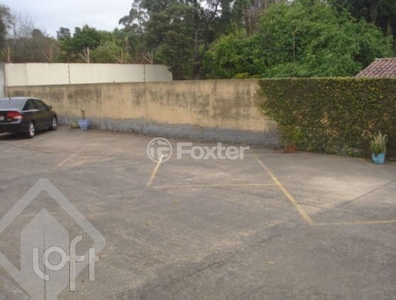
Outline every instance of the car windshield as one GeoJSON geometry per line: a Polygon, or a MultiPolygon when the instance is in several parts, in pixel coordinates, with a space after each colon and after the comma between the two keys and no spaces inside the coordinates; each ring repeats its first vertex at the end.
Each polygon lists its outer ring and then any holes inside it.
{"type": "Polygon", "coordinates": [[[23,99],[0,99],[0,110],[3,109],[22,109],[25,102],[25,100],[23,99]]]}

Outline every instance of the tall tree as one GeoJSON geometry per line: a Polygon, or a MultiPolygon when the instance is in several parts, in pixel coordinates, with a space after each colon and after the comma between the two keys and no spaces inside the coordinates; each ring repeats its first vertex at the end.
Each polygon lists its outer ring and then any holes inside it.
{"type": "Polygon", "coordinates": [[[12,17],[12,23],[9,29],[6,41],[7,49],[7,60],[14,63],[33,62],[52,62],[58,54],[58,48],[57,41],[46,34],[41,29],[36,28],[30,17],[19,14],[12,17]]]}
{"type": "Polygon", "coordinates": [[[193,75],[194,53],[194,8],[178,3],[174,3],[160,13],[152,13],[150,20],[147,24],[145,40],[147,44],[147,48],[154,50],[156,60],[169,66],[176,79],[190,79],[193,75]]]}
{"type": "Polygon", "coordinates": [[[394,41],[394,50],[396,54],[396,0],[328,0],[340,11],[345,9],[351,13],[353,17],[358,18],[364,18],[368,22],[380,27],[385,35],[389,35],[393,37],[394,41]]]}
{"type": "Polygon", "coordinates": [[[248,37],[252,35],[257,32],[257,27],[261,14],[266,10],[273,4],[281,2],[285,2],[285,0],[236,0],[234,4],[235,8],[235,12],[234,14],[238,22],[242,25],[245,30],[248,37]]]}
{"type": "Polygon", "coordinates": [[[22,37],[15,39],[8,39],[7,44],[10,50],[10,61],[14,63],[37,62],[53,62],[59,53],[59,48],[56,40],[46,35],[39,29],[33,28],[33,29],[30,35],[26,37],[22,37]]]}
{"type": "Polygon", "coordinates": [[[142,49],[145,53],[143,56],[153,52],[154,62],[160,62],[168,64],[175,74],[175,78],[180,79],[200,78],[203,57],[213,42],[224,33],[229,31],[232,27],[234,12],[234,0],[134,0],[130,13],[126,16],[120,19],[120,24],[125,25],[123,30],[136,33],[143,45],[142,49]]]}
{"type": "Polygon", "coordinates": [[[10,10],[7,6],[0,4],[0,49],[4,48],[6,42],[6,38],[8,31],[12,26],[14,22],[14,19],[10,11],[10,10]]]}

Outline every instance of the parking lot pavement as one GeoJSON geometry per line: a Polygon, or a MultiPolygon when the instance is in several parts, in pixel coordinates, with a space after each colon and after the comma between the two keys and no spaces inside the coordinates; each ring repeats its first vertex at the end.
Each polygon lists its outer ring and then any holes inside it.
{"type": "MultiPolygon", "coordinates": [[[[396,246],[396,165],[390,162],[380,167],[361,159],[307,153],[285,154],[274,150],[257,147],[247,151],[243,160],[195,160],[187,155],[178,160],[175,154],[165,163],[155,163],[148,158],[147,147],[152,138],[140,135],[95,131],[84,132],[61,127],[58,131],[39,134],[31,141],[16,136],[0,135],[0,252],[21,272],[25,270],[24,260],[27,232],[37,220],[37,215],[47,218],[47,212],[61,225],[67,232],[70,240],[79,235],[84,236],[76,251],[78,256],[97,243],[88,223],[104,238],[105,244],[94,267],[95,281],[89,281],[89,267],[83,268],[76,278],[76,291],[70,292],[63,282],[59,285],[60,299],[240,299],[395,299],[396,259],[394,253],[396,246]],[[70,202],[54,201],[55,192],[41,192],[30,202],[26,199],[27,191],[37,183],[49,182],[70,202]],[[23,211],[9,222],[9,213],[23,201],[23,211]],[[80,214],[70,213],[72,205],[80,214]]],[[[14,278],[4,266],[4,260],[0,255],[0,298],[23,299],[30,287],[20,277],[14,278]]],[[[46,242],[50,233],[47,225],[41,237],[46,242]]],[[[214,144],[193,144],[211,148],[214,144]]],[[[171,140],[174,150],[178,141],[171,140]]]]}

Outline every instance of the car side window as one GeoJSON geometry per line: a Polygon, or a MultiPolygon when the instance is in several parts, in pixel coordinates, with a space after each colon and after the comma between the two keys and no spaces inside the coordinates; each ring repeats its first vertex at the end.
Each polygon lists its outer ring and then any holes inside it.
{"type": "Polygon", "coordinates": [[[40,100],[34,100],[37,105],[38,109],[41,110],[45,110],[47,109],[47,105],[43,104],[45,103],[40,100]]]}
{"type": "Polygon", "coordinates": [[[38,109],[38,107],[34,101],[30,99],[28,100],[27,100],[23,109],[24,110],[33,110],[38,109]]]}

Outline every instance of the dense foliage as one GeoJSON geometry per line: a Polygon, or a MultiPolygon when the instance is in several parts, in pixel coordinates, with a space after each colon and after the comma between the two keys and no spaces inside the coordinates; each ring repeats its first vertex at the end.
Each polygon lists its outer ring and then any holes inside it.
{"type": "Polygon", "coordinates": [[[260,106],[263,114],[273,119],[278,123],[281,134],[286,137],[294,137],[297,148],[302,150],[355,155],[367,155],[370,151],[370,140],[379,131],[388,136],[388,157],[396,160],[396,79],[369,79],[347,78],[323,78],[301,79],[265,79],[260,81],[260,91],[264,98],[260,106]]]}
{"type": "Polygon", "coordinates": [[[120,19],[120,24],[124,25],[126,30],[132,32],[139,37],[139,47],[143,57],[151,58],[153,62],[163,63],[169,66],[176,79],[198,79],[202,77],[202,60],[212,44],[223,35],[239,27],[242,15],[254,4],[259,5],[270,0],[257,1],[245,0],[135,0],[132,5],[132,9],[128,15],[120,19]]]}
{"type": "Polygon", "coordinates": [[[146,47],[152,51],[155,49],[154,56],[156,60],[169,66],[175,78],[182,79],[187,79],[193,77],[194,67],[194,34],[195,30],[194,25],[194,18],[195,12],[193,7],[188,6],[178,3],[173,3],[161,12],[157,13],[152,13],[151,18],[146,27],[146,47]]]}
{"type": "Polygon", "coordinates": [[[259,25],[258,32],[255,36],[243,39],[236,35],[220,38],[206,56],[208,77],[223,78],[239,77],[242,72],[252,77],[319,77],[342,76],[354,76],[376,58],[393,56],[392,45],[392,39],[384,37],[379,29],[363,20],[353,20],[348,13],[338,13],[329,5],[321,1],[309,0],[299,0],[291,4],[283,3],[273,5],[261,18],[259,25]]]}
{"type": "Polygon", "coordinates": [[[365,67],[377,57],[393,57],[396,50],[396,1],[392,0],[191,0],[131,0],[131,10],[118,20],[121,28],[110,31],[99,30],[88,25],[72,29],[60,27],[55,38],[36,28],[33,22],[12,12],[5,6],[0,6],[0,48],[3,60],[9,62],[82,62],[105,63],[157,63],[169,65],[175,79],[272,77],[352,76],[365,67]]]}
{"type": "Polygon", "coordinates": [[[350,12],[352,16],[358,19],[362,18],[368,22],[377,26],[382,29],[383,33],[387,35],[393,36],[394,40],[394,49],[396,52],[396,1],[392,0],[329,0],[329,3],[339,11],[341,12],[345,9],[350,12]]]}
{"type": "Polygon", "coordinates": [[[0,48],[2,61],[15,63],[26,62],[53,62],[59,53],[58,43],[55,39],[50,37],[37,28],[35,28],[33,22],[28,17],[24,17],[21,15],[13,15],[9,8],[0,5],[0,48]]]}

